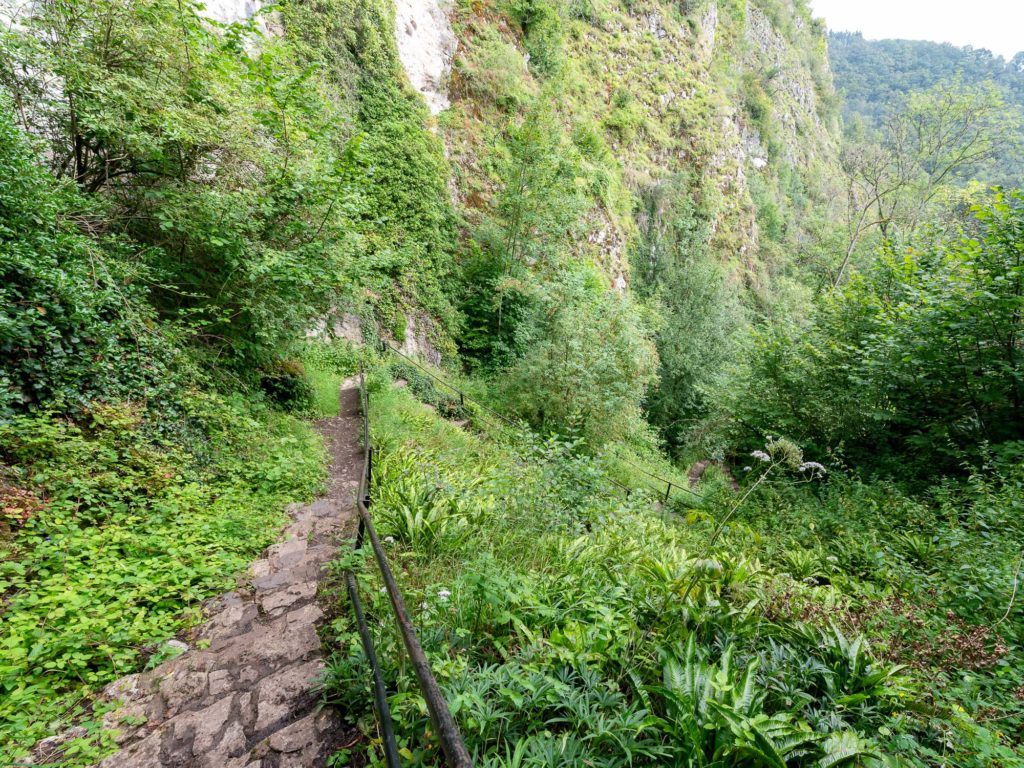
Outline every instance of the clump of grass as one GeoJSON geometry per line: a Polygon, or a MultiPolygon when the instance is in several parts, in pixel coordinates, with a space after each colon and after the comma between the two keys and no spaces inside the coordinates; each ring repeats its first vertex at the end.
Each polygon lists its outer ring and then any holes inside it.
{"type": "Polygon", "coordinates": [[[343,378],[335,371],[306,364],[306,375],[312,388],[313,400],[313,408],[315,416],[323,418],[337,416],[340,412],[340,390],[343,378]]]}

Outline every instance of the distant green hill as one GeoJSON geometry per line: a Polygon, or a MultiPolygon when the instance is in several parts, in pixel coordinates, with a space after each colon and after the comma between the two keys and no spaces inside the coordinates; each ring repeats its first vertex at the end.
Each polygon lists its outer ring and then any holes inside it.
{"type": "MultiPolygon", "coordinates": [[[[959,77],[967,86],[991,81],[999,87],[1010,105],[1024,109],[1024,50],[1008,61],[988,50],[927,41],[894,39],[882,40],[866,40],[860,32],[830,32],[829,37],[829,51],[836,89],[843,95],[843,116],[848,120],[858,114],[872,126],[879,127],[888,110],[896,108],[909,93],[928,89],[944,81],[959,77]]],[[[1021,160],[1008,151],[1008,156],[998,165],[1004,170],[1013,169],[1005,180],[1021,178],[1021,160]]]]}
{"type": "Polygon", "coordinates": [[[967,85],[991,80],[1003,88],[1009,101],[1024,107],[1024,52],[1018,53],[1010,62],[988,50],[927,41],[890,39],[873,41],[866,40],[860,32],[831,32],[829,36],[829,50],[837,88],[844,94],[844,114],[848,117],[855,114],[862,115],[875,125],[879,124],[887,109],[912,91],[925,90],[944,80],[960,76],[967,85]]]}

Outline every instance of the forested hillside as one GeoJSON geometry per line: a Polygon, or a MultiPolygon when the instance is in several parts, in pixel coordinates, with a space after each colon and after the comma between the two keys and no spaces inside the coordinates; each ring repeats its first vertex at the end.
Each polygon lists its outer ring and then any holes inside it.
{"type": "MultiPolygon", "coordinates": [[[[829,34],[829,50],[843,104],[843,113],[848,122],[862,120],[870,127],[879,128],[914,95],[953,82],[972,87],[989,86],[992,91],[991,99],[998,99],[1018,112],[1024,111],[1024,51],[1009,61],[986,50],[918,40],[865,40],[860,33],[839,32],[829,34]]],[[[984,173],[981,181],[1019,187],[1024,174],[1021,153],[1022,135],[1011,133],[1004,137],[1005,145],[984,173]]]]}
{"type": "Polygon", "coordinates": [[[971,85],[991,81],[1004,90],[1010,102],[1024,106],[1024,50],[1008,61],[984,48],[963,47],[921,40],[867,40],[859,32],[830,32],[829,37],[829,52],[836,79],[836,85],[843,93],[843,111],[846,116],[861,115],[876,125],[880,124],[887,111],[912,92],[926,90],[943,81],[959,78],[971,85]]]}
{"type": "MultiPolygon", "coordinates": [[[[117,765],[126,730],[151,728],[145,713],[120,709],[107,684],[182,653],[217,653],[193,635],[213,597],[246,584],[246,566],[277,539],[299,503],[323,494],[329,470],[320,420],[338,417],[341,380],[365,368],[375,448],[372,512],[435,673],[477,766],[977,767],[1024,765],[1024,469],[1024,195],[1020,192],[1021,64],[944,46],[828,34],[803,0],[326,0],[273,4],[152,0],[47,0],[0,8],[0,764],[117,765]]],[[[444,764],[372,563],[343,542],[317,598],[323,672],[303,696],[332,708],[339,722],[329,766],[385,764],[367,662],[339,576],[355,572],[380,655],[404,765],[444,764]]],[[[231,746],[239,766],[276,765],[290,742],[268,759],[268,716],[255,708],[260,743],[231,746]]],[[[223,718],[216,733],[186,734],[199,745],[229,738],[223,718]]]]}

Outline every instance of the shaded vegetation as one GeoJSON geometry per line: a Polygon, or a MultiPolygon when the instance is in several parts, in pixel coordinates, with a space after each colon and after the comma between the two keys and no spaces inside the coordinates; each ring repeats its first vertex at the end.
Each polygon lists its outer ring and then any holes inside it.
{"type": "MultiPolygon", "coordinates": [[[[73,0],[30,5],[0,36],[0,752],[12,758],[77,721],[88,730],[65,754],[70,765],[91,763],[111,746],[94,695],[110,679],[161,659],[167,639],[199,618],[199,608],[274,537],[286,504],[314,493],[324,465],[319,443],[299,418],[337,414],[339,381],[368,363],[378,447],[374,512],[438,676],[479,766],[1013,766],[1022,765],[1022,346],[1024,199],[1017,191],[1021,67],[972,51],[832,36],[837,75],[851,99],[843,132],[822,30],[804,1],[460,0],[450,11],[459,44],[449,86],[452,107],[433,117],[403,74],[388,0],[286,2],[237,25],[211,22],[196,2],[73,0]],[[411,364],[374,358],[382,342],[443,362],[444,376],[524,427],[513,430],[411,364]],[[333,338],[359,332],[363,349],[333,338]]],[[[362,579],[408,764],[441,762],[370,564],[344,550],[336,565],[362,579]]],[[[324,690],[364,736],[332,758],[332,765],[381,763],[365,668],[349,615],[339,609],[324,636],[332,658],[324,690]]]]}

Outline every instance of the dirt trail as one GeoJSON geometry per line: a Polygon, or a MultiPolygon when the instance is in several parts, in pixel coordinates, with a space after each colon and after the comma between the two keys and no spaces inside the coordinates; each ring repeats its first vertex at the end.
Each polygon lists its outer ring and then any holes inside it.
{"type": "Polygon", "coordinates": [[[211,601],[207,622],[197,630],[191,649],[151,671],[117,680],[104,691],[108,697],[125,703],[107,722],[121,730],[121,751],[103,761],[99,768],[311,768],[323,765],[344,734],[333,712],[317,710],[316,681],[324,668],[316,624],[324,615],[315,598],[325,563],[335,555],[338,537],[355,519],[354,499],[362,465],[358,389],[349,381],[342,388],[342,415],[318,423],[331,453],[330,486],[326,496],[292,511],[293,520],[280,541],[255,562],[240,588],[211,601]]]}

